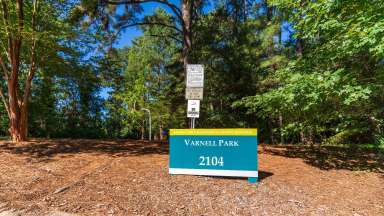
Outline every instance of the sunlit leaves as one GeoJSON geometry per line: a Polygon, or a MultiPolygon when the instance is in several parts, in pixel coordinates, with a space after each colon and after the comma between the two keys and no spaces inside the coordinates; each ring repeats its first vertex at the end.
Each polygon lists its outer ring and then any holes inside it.
{"type": "MultiPolygon", "coordinates": [[[[295,30],[294,38],[304,41],[304,55],[297,59],[291,58],[288,64],[279,69],[275,76],[280,84],[262,94],[245,98],[234,105],[247,107],[250,112],[263,116],[276,116],[283,114],[285,123],[284,130],[294,133],[310,128],[318,138],[335,134],[344,138],[356,136],[356,131],[365,131],[371,133],[380,133],[383,126],[369,119],[379,119],[383,112],[379,107],[383,100],[382,94],[383,88],[383,72],[384,25],[384,1],[362,1],[352,0],[340,2],[331,0],[313,1],[271,0],[271,3],[289,15],[289,21],[295,30]]],[[[262,66],[270,66],[268,60],[262,66]]],[[[373,136],[365,136],[366,141],[373,136]]]]}

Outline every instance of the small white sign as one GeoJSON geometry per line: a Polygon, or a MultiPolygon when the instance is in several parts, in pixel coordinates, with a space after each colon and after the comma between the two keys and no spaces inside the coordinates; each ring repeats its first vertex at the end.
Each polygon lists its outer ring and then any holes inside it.
{"type": "Polygon", "coordinates": [[[199,118],[200,104],[200,100],[188,100],[187,117],[190,118],[199,118]]]}
{"type": "Polygon", "coordinates": [[[186,88],[186,93],[185,98],[188,100],[202,100],[203,98],[203,88],[186,88]]]}
{"type": "Polygon", "coordinates": [[[187,88],[203,88],[204,84],[204,69],[203,65],[199,64],[188,64],[187,67],[187,82],[186,84],[187,88]]]}

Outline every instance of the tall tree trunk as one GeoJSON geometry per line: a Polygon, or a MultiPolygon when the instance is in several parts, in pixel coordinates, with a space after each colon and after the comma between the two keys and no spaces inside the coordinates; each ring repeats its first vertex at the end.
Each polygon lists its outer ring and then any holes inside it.
{"type": "Polygon", "coordinates": [[[188,63],[189,65],[189,54],[192,42],[191,41],[191,23],[192,25],[191,18],[192,0],[181,0],[182,2],[182,15],[183,35],[183,64],[186,74],[186,67],[188,63]]]}
{"type": "Polygon", "coordinates": [[[306,136],[303,130],[301,130],[299,134],[300,134],[300,141],[302,144],[306,144],[307,142],[306,136]]]}
{"type": "Polygon", "coordinates": [[[284,142],[283,127],[283,117],[281,113],[279,113],[279,120],[280,136],[280,143],[283,144],[284,144],[285,140],[284,142]]]}
{"type": "Polygon", "coordinates": [[[163,127],[162,123],[160,123],[159,132],[159,138],[161,142],[164,138],[163,133],[163,127]]]}
{"type": "Polygon", "coordinates": [[[28,103],[25,104],[24,103],[21,109],[20,118],[20,130],[21,136],[23,140],[26,140],[28,136],[28,103]]]}
{"type": "MultiPolygon", "coordinates": [[[[189,54],[192,42],[191,41],[191,17],[192,1],[194,0],[181,0],[181,16],[182,20],[181,21],[182,25],[183,43],[182,59],[183,63],[184,73],[181,73],[180,76],[181,80],[185,78],[187,74],[187,66],[189,63],[189,54]]],[[[191,125],[191,120],[188,118],[186,118],[186,126],[187,124],[189,128],[193,127],[191,125]]]]}
{"type": "Polygon", "coordinates": [[[308,141],[312,149],[314,146],[315,140],[313,130],[311,127],[309,130],[308,141]]]}
{"type": "Polygon", "coordinates": [[[17,142],[24,141],[27,139],[28,131],[28,101],[30,93],[31,84],[36,68],[35,54],[36,48],[36,39],[35,35],[36,19],[38,8],[38,1],[33,1],[33,7],[31,19],[32,39],[32,45],[30,49],[30,66],[28,74],[26,75],[26,79],[24,87],[23,95],[20,95],[19,82],[19,72],[21,59],[21,48],[23,39],[24,25],[25,20],[24,17],[24,5],[23,0],[16,0],[13,4],[15,4],[15,12],[17,20],[14,24],[12,21],[13,17],[7,1],[1,1],[1,6],[4,25],[4,32],[7,38],[7,54],[10,69],[0,56],[0,63],[7,85],[7,99],[0,88],[0,95],[5,105],[9,119],[9,131],[12,141],[17,142]]]}
{"type": "Polygon", "coordinates": [[[145,126],[145,121],[143,121],[141,128],[141,140],[144,140],[145,136],[144,133],[145,135],[145,131],[144,124],[145,126]]]}
{"type": "Polygon", "coordinates": [[[18,82],[11,79],[8,83],[8,95],[9,101],[8,99],[9,109],[9,131],[12,141],[17,142],[24,141],[27,139],[28,131],[28,110],[27,103],[23,104],[19,99],[18,92],[18,82]]]}
{"type": "Polygon", "coordinates": [[[12,141],[17,142],[24,140],[25,140],[25,136],[23,138],[20,130],[20,111],[17,96],[18,82],[11,78],[8,82],[8,93],[9,115],[9,131],[12,141]]]}
{"type": "Polygon", "coordinates": [[[272,119],[270,118],[268,118],[268,123],[269,133],[269,137],[270,141],[269,142],[270,144],[274,144],[274,140],[273,127],[272,119]]]}

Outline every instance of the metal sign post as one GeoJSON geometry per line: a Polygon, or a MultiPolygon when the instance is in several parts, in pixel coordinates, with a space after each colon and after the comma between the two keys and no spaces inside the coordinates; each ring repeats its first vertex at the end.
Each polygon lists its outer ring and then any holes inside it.
{"type": "Polygon", "coordinates": [[[152,134],[151,133],[152,128],[151,123],[151,114],[150,110],[146,108],[142,108],[141,110],[148,112],[149,118],[149,141],[151,141],[152,134]]]}
{"type": "Polygon", "coordinates": [[[190,120],[190,128],[195,128],[196,124],[196,118],[199,118],[200,104],[200,100],[204,99],[203,98],[204,76],[204,69],[203,65],[197,64],[187,64],[186,92],[185,96],[188,101],[187,116],[190,120]]]}

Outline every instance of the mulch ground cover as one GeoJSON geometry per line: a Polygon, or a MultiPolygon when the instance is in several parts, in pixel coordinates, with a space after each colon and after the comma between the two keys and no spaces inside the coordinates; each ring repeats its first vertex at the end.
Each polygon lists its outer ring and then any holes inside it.
{"type": "Polygon", "coordinates": [[[345,149],[341,147],[325,147],[313,149],[306,146],[259,146],[259,160],[260,182],[256,184],[250,184],[243,178],[206,177],[202,176],[169,176],[168,171],[168,143],[127,140],[35,140],[30,142],[14,145],[5,141],[0,142],[0,215],[183,215],[364,215],[384,215],[384,157],[380,152],[345,149]]]}

